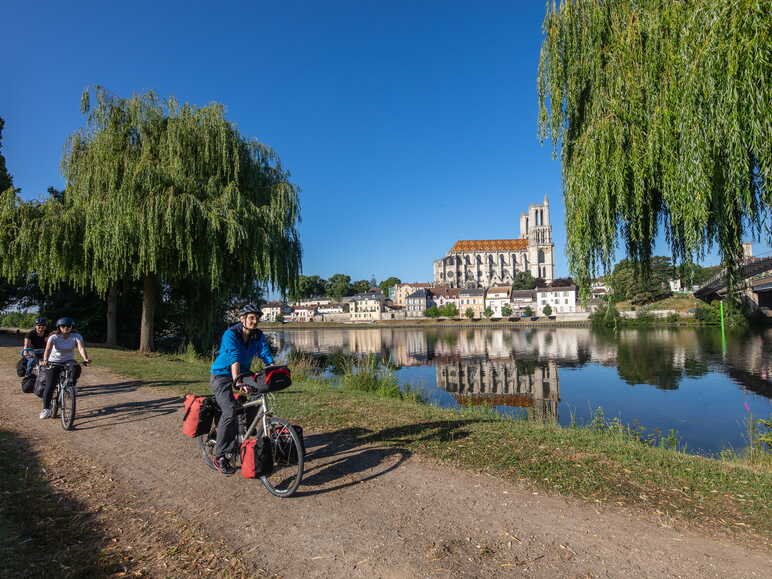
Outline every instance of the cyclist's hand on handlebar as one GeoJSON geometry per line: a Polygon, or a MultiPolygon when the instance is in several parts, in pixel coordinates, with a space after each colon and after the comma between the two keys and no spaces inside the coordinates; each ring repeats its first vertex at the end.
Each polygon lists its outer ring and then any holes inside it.
{"type": "Polygon", "coordinates": [[[90,359],[84,359],[83,361],[83,365],[87,365],[86,366],[92,363],[92,360],[90,359]]]}

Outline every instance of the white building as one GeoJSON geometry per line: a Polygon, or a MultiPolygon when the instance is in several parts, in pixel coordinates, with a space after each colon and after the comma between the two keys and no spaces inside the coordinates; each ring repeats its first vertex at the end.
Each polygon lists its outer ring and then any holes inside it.
{"type": "Polygon", "coordinates": [[[515,273],[527,271],[535,278],[541,278],[548,282],[554,279],[554,246],[551,235],[549,203],[545,195],[544,203],[540,205],[529,205],[528,212],[520,215],[520,239],[480,240],[461,240],[456,242],[445,257],[434,261],[434,283],[463,288],[487,288],[513,284],[515,273]]]}
{"type": "Polygon", "coordinates": [[[350,320],[354,322],[372,321],[381,320],[384,309],[384,297],[382,293],[378,292],[371,292],[373,293],[358,294],[350,298],[349,307],[350,320]]]}
{"type": "Polygon", "coordinates": [[[502,286],[500,287],[492,287],[487,290],[485,297],[485,305],[486,309],[489,308],[493,311],[493,317],[503,317],[502,308],[510,303],[511,286],[502,286]]]}
{"type": "Polygon", "coordinates": [[[276,322],[279,315],[283,316],[285,318],[291,314],[292,310],[287,304],[280,302],[268,302],[261,307],[263,314],[262,321],[269,322],[276,322]]]}
{"type": "Polygon", "coordinates": [[[294,322],[310,322],[316,314],[317,310],[316,306],[300,306],[294,307],[289,319],[294,322]]]}
{"type": "Polygon", "coordinates": [[[567,286],[536,288],[537,302],[537,315],[542,315],[543,309],[546,305],[550,305],[553,314],[566,313],[572,313],[577,311],[576,300],[577,302],[577,289],[575,285],[567,286]]]}

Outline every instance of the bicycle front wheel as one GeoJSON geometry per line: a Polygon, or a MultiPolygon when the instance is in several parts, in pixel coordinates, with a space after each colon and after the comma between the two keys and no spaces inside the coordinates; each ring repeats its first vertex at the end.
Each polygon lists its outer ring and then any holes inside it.
{"type": "Polygon", "coordinates": [[[269,432],[263,434],[271,439],[274,468],[273,472],[269,475],[261,477],[261,481],[268,491],[277,497],[284,498],[291,496],[296,490],[302,480],[304,465],[304,452],[298,435],[294,428],[284,419],[274,417],[269,419],[268,424],[269,432]]]}
{"type": "Polygon", "coordinates": [[[76,409],[76,395],[75,388],[71,383],[64,386],[62,393],[61,416],[61,421],[62,427],[66,430],[71,430],[73,426],[76,409]]]}

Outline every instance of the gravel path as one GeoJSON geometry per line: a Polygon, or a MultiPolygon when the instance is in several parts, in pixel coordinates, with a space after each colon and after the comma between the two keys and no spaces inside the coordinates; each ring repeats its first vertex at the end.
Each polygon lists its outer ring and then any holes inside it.
{"type": "MultiPolygon", "coordinates": [[[[95,462],[121,483],[117,492],[140,498],[150,509],[209,530],[209,539],[222,540],[245,561],[268,573],[288,577],[509,577],[768,577],[772,559],[768,552],[751,550],[743,546],[643,518],[629,511],[540,494],[485,475],[457,471],[411,455],[407,450],[358,444],[364,433],[352,431],[347,436],[307,433],[307,476],[295,497],[281,500],[271,497],[258,481],[223,476],[208,470],[198,458],[195,442],[180,433],[181,397],[162,388],[147,388],[92,365],[82,373],[74,432],[63,432],[58,422],[38,420],[39,398],[22,393],[10,367],[0,382],[0,418],[5,428],[44,444],[47,439],[95,462]]],[[[9,359],[8,347],[2,349],[2,359],[9,359]]]]}

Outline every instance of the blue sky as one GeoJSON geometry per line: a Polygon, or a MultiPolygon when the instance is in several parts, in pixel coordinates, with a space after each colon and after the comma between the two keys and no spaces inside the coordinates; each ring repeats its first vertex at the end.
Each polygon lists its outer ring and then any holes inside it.
{"type": "Polygon", "coordinates": [[[43,194],[49,185],[63,186],[59,163],[65,138],[84,123],[78,109],[83,88],[97,83],[122,96],[151,89],[199,105],[220,101],[242,133],[274,147],[301,190],[302,222],[299,228],[304,249],[304,274],[326,277],[339,272],[357,279],[395,275],[405,281],[430,280],[433,260],[443,256],[456,240],[518,237],[518,215],[548,194],[551,202],[558,275],[567,275],[559,162],[551,159],[551,147],[537,141],[536,71],[545,1],[489,2],[339,0],[263,2],[26,2],[4,1],[4,86],[0,92],[0,114],[6,121],[2,148],[16,185],[27,199],[43,194]]]}

